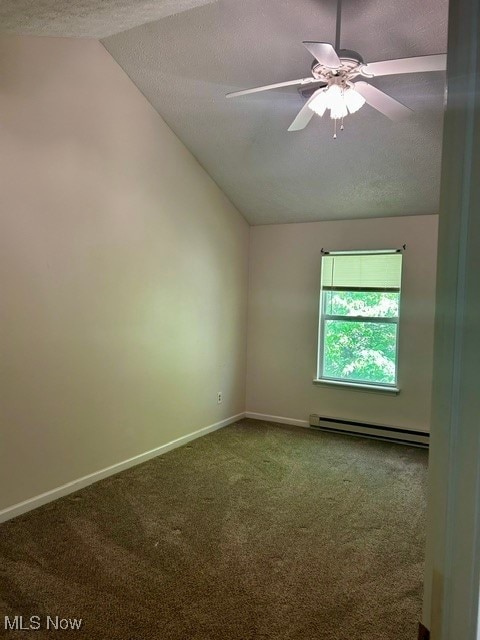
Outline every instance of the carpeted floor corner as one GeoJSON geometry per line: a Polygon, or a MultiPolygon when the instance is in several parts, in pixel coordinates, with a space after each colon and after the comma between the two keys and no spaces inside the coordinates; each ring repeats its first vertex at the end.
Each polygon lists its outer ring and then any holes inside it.
{"type": "Polygon", "coordinates": [[[0,526],[0,635],[11,639],[70,638],[97,640],[415,640],[422,598],[427,453],[421,449],[246,419],[0,526]],[[41,616],[41,630],[3,631],[4,616],[23,615],[25,625],[31,615],[41,616]],[[80,631],[46,631],[46,615],[83,619],[80,631]]]}

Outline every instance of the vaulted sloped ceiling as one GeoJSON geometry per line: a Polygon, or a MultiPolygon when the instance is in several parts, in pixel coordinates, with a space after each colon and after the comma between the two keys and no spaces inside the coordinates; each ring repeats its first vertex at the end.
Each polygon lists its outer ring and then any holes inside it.
{"type": "MultiPolygon", "coordinates": [[[[445,74],[440,72],[378,78],[371,82],[416,111],[404,122],[394,123],[367,105],[345,120],[345,130],[333,141],[331,119],[314,117],[306,129],[295,133],[286,130],[305,100],[292,88],[225,100],[228,91],[308,76],[312,59],[301,40],[334,41],[336,3],[332,0],[218,0],[205,5],[205,0],[83,0],[81,4],[102,12],[104,34],[118,30],[118,12],[111,9],[113,5],[126,7],[130,1],[134,24],[145,22],[136,11],[198,5],[193,9],[146,23],[103,39],[102,43],[251,224],[437,213],[438,208],[445,74]]],[[[342,47],[358,51],[368,63],[378,60],[446,52],[447,41],[447,0],[343,0],[342,47]]],[[[38,4],[65,6],[65,11],[79,3],[43,0],[38,4]]],[[[0,17],[2,7],[33,3],[0,0],[0,17]]],[[[92,24],[90,32],[81,35],[99,35],[92,24]]]]}
{"type": "MultiPolygon", "coordinates": [[[[440,72],[381,78],[371,82],[416,111],[406,122],[394,123],[367,105],[345,120],[345,131],[333,141],[331,119],[315,117],[304,131],[294,133],[286,130],[304,101],[295,88],[225,100],[225,94],[232,90],[308,76],[312,58],[302,45],[302,40],[334,41],[336,3],[324,0],[221,0],[215,3],[104,39],[105,46],[228,196],[252,224],[345,218],[436,213],[438,208],[445,74],[440,72]]],[[[447,6],[445,0],[344,0],[342,47],[358,51],[368,61],[446,52],[447,6]]]]}

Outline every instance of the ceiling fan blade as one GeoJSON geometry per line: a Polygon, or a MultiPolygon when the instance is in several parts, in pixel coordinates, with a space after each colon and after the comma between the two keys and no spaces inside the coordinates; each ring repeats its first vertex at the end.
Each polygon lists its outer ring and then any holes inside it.
{"type": "Polygon", "coordinates": [[[399,121],[409,116],[413,111],[390,96],[371,85],[363,81],[354,83],[354,88],[365,100],[368,104],[386,116],[393,121],[399,121]]]}
{"type": "Polygon", "coordinates": [[[446,67],[447,54],[436,54],[431,55],[414,57],[369,63],[363,67],[362,72],[368,76],[380,76],[410,73],[415,73],[437,71],[444,71],[446,67]]]}
{"type": "Polygon", "coordinates": [[[232,92],[226,95],[227,98],[231,98],[246,95],[253,93],[266,91],[279,88],[293,86],[297,86],[306,85],[314,82],[318,82],[317,78],[311,77],[289,81],[256,87],[248,89],[232,92]]]}
{"type": "Polygon", "coordinates": [[[288,131],[298,131],[304,129],[310,121],[314,114],[313,110],[309,108],[309,105],[312,101],[323,89],[323,87],[313,93],[300,110],[288,129],[288,131]]]}
{"type": "Polygon", "coordinates": [[[342,64],[333,46],[329,43],[306,41],[302,43],[307,49],[316,59],[319,62],[326,67],[333,69],[339,68],[342,64]]]}

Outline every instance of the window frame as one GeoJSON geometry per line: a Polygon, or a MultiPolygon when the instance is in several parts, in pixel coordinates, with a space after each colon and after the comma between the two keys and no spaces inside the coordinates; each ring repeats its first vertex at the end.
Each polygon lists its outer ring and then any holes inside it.
{"type": "MultiPolygon", "coordinates": [[[[319,310],[317,356],[317,376],[314,380],[315,383],[335,385],[341,387],[347,387],[370,391],[384,391],[398,393],[399,365],[400,321],[403,277],[403,259],[400,280],[400,286],[396,290],[377,287],[366,287],[362,289],[343,286],[326,288],[322,286],[322,273],[323,263],[321,267],[319,310]],[[393,383],[385,383],[334,377],[324,375],[325,325],[328,320],[347,322],[359,322],[381,324],[396,324],[395,379],[393,383]],[[398,315],[394,317],[376,317],[360,315],[352,316],[345,316],[326,313],[326,301],[328,297],[324,295],[324,291],[366,292],[398,292],[398,315]]],[[[358,251],[338,252],[322,255],[322,259],[328,255],[376,255],[400,253],[396,250],[374,251],[358,251]]]]}

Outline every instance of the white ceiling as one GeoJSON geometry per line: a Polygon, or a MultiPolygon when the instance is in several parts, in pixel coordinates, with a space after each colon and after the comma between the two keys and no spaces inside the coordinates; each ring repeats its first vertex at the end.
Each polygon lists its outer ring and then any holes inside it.
{"type": "Polygon", "coordinates": [[[156,20],[215,1],[216,0],[0,0],[0,31],[28,35],[65,36],[101,38],[156,20]]]}
{"type": "MultiPolygon", "coordinates": [[[[332,140],[332,121],[315,117],[303,132],[286,132],[304,100],[293,87],[226,101],[225,94],[231,90],[308,76],[312,57],[301,44],[302,40],[333,41],[335,32],[335,2],[331,0],[221,0],[208,4],[192,0],[179,0],[174,6],[205,5],[139,26],[102,40],[103,44],[251,224],[437,213],[438,207],[445,75],[440,72],[378,78],[371,82],[416,111],[406,122],[393,123],[367,105],[345,120],[345,130],[336,141],[332,140]]],[[[343,0],[342,47],[356,50],[368,61],[446,52],[447,0],[343,0]]],[[[173,6],[174,2],[142,2],[138,0],[85,0],[75,3],[78,15],[74,20],[70,1],[43,0],[34,4],[55,7],[57,19],[49,23],[44,17],[15,14],[13,6],[29,5],[31,14],[37,13],[29,1],[0,0],[0,13],[10,6],[10,24],[23,23],[23,32],[35,33],[61,29],[55,35],[68,35],[68,29],[91,29],[90,36],[126,28],[125,16],[139,24],[142,8],[173,6]],[[134,9],[118,13],[118,6],[126,8],[129,1],[134,9]],[[62,18],[70,24],[61,34],[62,18]]]]}

